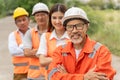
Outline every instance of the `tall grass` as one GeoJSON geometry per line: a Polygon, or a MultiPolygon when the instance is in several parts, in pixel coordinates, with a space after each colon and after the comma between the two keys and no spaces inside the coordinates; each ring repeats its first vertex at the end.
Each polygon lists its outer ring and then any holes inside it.
{"type": "Polygon", "coordinates": [[[120,12],[120,11],[111,10],[108,10],[104,11],[100,11],[98,12],[102,13],[103,16],[105,20],[104,19],[105,23],[104,27],[101,27],[98,31],[98,32],[93,35],[92,34],[92,38],[104,44],[109,48],[112,53],[117,55],[120,56],[120,29],[119,31],[120,25],[120,14],[119,16],[120,12]]]}

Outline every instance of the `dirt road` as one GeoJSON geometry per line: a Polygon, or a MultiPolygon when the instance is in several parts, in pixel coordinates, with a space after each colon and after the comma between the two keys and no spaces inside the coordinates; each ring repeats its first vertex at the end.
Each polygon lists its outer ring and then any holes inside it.
{"type": "MultiPolygon", "coordinates": [[[[6,17],[2,19],[0,19],[0,80],[12,80],[13,68],[11,61],[11,57],[9,53],[7,45],[8,45],[8,36],[10,32],[15,30],[16,28],[16,27],[12,18],[13,17],[6,17]]],[[[112,64],[115,69],[116,69],[117,73],[115,77],[114,76],[114,80],[120,80],[120,57],[118,57],[114,55],[113,56],[113,60],[112,64]]]]}

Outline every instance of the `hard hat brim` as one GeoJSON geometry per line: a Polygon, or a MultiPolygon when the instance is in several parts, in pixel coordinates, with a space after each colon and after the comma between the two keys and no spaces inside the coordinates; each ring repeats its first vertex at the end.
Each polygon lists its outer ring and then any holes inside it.
{"type": "Polygon", "coordinates": [[[66,20],[74,18],[79,18],[84,20],[88,22],[89,23],[90,22],[88,18],[84,18],[83,16],[78,15],[74,15],[72,16],[68,16],[62,19],[62,24],[64,24],[66,20]]]}
{"type": "Polygon", "coordinates": [[[44,10],[40,10],[42,11],[37,11],[32,13],[33,16],[37,13],[43,12],[49,14],[49,12],[44,10]]]}

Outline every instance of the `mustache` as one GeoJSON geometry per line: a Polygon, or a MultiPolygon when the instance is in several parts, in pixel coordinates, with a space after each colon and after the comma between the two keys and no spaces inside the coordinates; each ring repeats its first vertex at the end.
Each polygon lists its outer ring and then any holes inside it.
{"type": "Polygon", "coordinates": [[[82,36],[80,33],[76,32],[74,33],[72,33],[71,36],[72,38],[75,34],[76,35],[83,37],[82,36]]]}

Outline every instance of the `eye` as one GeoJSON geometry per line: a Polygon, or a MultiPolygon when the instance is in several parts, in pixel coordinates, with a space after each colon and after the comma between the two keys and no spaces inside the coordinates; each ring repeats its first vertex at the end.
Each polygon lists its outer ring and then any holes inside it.
{"type": "Polygon", "coordinates": [[[60,16],[59,19],[62,19],[63,17],[64,16],[60,16]]]}
{"type": "Polygon", "coordinates": [[[56,17],[54,16],[52,16],[52,19],[56,19],[56,17]]]}
{"type": "Polygon", "coordinates": [[[26,21],[28,19],[24,18],[23,21],[26,21]]]}
{"type": "Polygon", "coordinates": [[[81,23],[77,24],[76,23],[76,27],[82,27],[84,25],[81,23]]]}
{"type": "Polygon", "coordinates": [[[72,28],[74,26],[72,25],[67,25],[67,28],[72,28]]]}

